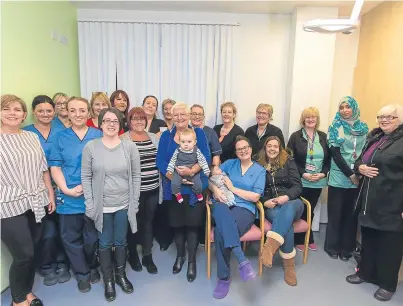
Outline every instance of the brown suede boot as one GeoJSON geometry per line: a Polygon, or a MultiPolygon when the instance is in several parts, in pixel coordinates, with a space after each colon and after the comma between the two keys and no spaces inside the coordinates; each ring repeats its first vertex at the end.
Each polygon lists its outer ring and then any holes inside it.
{"type": "Polygon", "coordinates": [[[270,231],[266,234],[267,238],[267,239],[265,243],[261,252],[260,259],[260,260],[264,266],[268,267],[272,267],[272,265],[273,257],[278,250],[280,246],[284,243],[284,238],[276,232],[270,231]]]}
{"type": "Polygon", "coordinates": [[[280,251],[280,255],[283,259],[284,273],[284,279],[286,283],[290,286],[295,286],[297,285],[297,281],[295,267],[295,263],[294,259],[296,255],[296,253],[295,249],[290,253],[284,253],[280,251]]]}

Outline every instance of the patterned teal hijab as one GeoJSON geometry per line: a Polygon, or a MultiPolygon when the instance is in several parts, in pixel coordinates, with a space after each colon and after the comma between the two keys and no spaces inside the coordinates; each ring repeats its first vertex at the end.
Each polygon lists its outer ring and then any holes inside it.
{"type": "Polygon", "coordinates": [[[329,146],[339,147],[344,141],[344,135],[360,136],[368,134],[368,127],[366,123],[360,121],[360,112],[357,101],[353,97],[347,96],[340,100],[339,105],[339,108],[341,104],[346,103],[349,105],[353,112],[352,117],[348,119],[343,119],[339,111],[337,113],[332,123],[329,128],[328,133],[328,142],[329,146]]]}

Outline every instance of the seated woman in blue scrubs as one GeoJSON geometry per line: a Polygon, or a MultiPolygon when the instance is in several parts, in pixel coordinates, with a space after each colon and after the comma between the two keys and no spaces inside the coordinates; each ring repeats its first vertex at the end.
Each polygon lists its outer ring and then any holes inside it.
{"type": "Polygon", "coordinates": [[[85,206],[83,193],[83,189],[81,183],[81,168],[82,152],[85,145],[90,141],[102,137],[102,132],[99,130],[86,125],[89,113],[89,104],[86,99],[78,97],[71,97],[66,104],[68,115],[72,123],[72,127],[60,132],[55,136],[48,163],[51,168],[51,174],[58,187],[56,203],[60,222],[60,230],[63,244],[73,270],[78,281],[78,288],[80,292],[88,292],[91,288],[90,283],[94,283],[99,282],[100,276],[96,268],[96,262],[97,232],[93,221],[85,216],[85,206]]]}
{"type": "MultiPolygon", "coordinates": [[[[68,261],[60,242],[60,237],[57,229],[58,219],[58,214],[54,213],[46,216],[43,221],[44,225],[40,245],[40,272],[44,277],[44,285],[51,286],[60,283],[67,282],[71,276],[69,270],[68,261]]],[[[52,145],[52,140],[58,132],[64,130],[63,126],[51,124],[55,113],[55,105],[51,98],[45,95],[39,95],[33,99],[32,106],[33,113],[35,117],[35,123],[27,126],[22,129],[32,132],[38,135],[41,145],[47,160],[49,160],[50,152],[52,145]]]]}
{"type": "Polygon", "coordinates": [[[264,168],[257,163],[251,160],[252,150],[249,140],[243,136],[237,136],[235,142],[235,151],[238,158],[234,159],[229,159],[220,165],[220,169],[228,175],[224,180],[224,182],[228,189],[234,193],[236,204],[232,206],[225,205],[226,199],[223,192],[210,183],[209,188],[213,193],[212,206],[212,213],[215,223],[214,235],[216,252],[218,276],[218,282],[213,294],[215,298],[219,299],[223,298],[228,294],[231,280],[230,271],[230,260],[231,250],[236,257],[239,264],[238,268],[243,281],[248,281],[256,278],[256,274],[249,261],[245,256],[241,248],[240,237],[246,233],[252,226],[255,220],[257,211],[254,203],[258,201],[264,190],[266,173],[264,168]]]}

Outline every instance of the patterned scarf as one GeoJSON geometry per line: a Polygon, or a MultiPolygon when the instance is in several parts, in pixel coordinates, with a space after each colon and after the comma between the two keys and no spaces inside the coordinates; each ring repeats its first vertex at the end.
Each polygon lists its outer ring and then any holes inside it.
{"type": "Polygon", "coordinates": [[[328,142],[329,146],[339,147],[344,141],[344,135],[360,136],[368,134],[368,127],[366,123],[360,121],[360,112],[357,101],[353,97],[347,96],[340,101],[338,106],[340,107],[341,104],[346,103],[350,106],[353,112],[352,117],[348,119],[343,119],[339,111],[337,113],[332,123],[329,127],[328,134],[328,142]]]}

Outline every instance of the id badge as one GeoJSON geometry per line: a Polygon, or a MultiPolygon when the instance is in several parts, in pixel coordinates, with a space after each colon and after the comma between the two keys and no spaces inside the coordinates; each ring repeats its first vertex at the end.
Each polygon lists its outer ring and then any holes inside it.
{"type": "Polygon", "coordinates": [[[316,166],[312,164],[307,163],[305,168],[307,171],[316,172],[316,166]]]}
{"type": "Polygon", "coordinates": [[[56,205],[60,205],[64,204],[64,200],[61,192],[59,188],[57,188],[55,192],[56,194],[55,193],[56,199],[56,205]]]}

